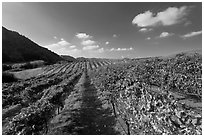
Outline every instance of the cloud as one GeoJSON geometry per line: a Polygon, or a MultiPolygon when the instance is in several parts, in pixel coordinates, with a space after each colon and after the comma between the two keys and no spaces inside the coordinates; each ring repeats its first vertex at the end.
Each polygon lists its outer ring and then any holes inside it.
{"type": "Polygon", "coordinates": [[[115,34],[113,34],[113,36],[114,38],[119,37],[115,34]]]}
{"type": "Polygon", "coordinates": [[[56,44],[64,46],[69,45],[71,44],[63,39],[60,40],[62,41],[60,41],[56,44]]]}
{"type": "Polygon", "coordinates": [[[67,55],[76,56],[80,55],[81,50],[75,48],[77,47],[74,45],[70,45],[72,44],[66,41],[62,38],[61,39],[59,42],[44,46],[45,47],[54,52],[60,55],[67,55]]]}
{"type": "Polygon", "coordinates": [[[63,49],[59,49],[56,53],[58,53],[60,55],[69,55],[75,57],[82,55],[81,54],[81,50],[77,49],[71,49],[67,50],[63,49]]]}
{"type": "Polygon", "coordinates": [[[100,45],[91,45],[83,47],[83,50],[92,50],[100,47],[98,46],[100,45]]]}
{"type": "Polygon", "coordinates": [[[110,51],[114,51],[115,49],[116,48],[111,48],[110,51]]]}
{"type": "Polygon", "coordinates": [[[55,36],[52,38],[57,39],[57,37],[55,36]]]}
{"type": "Polygon", "coordinates": [[[72,49],[77,47],[74,45],[72,45],[68,48],[72,48],[72,49]]]}
{"type": "Polygon", "coordinates": [[[150,29],[144,28],[142,28],[138,31],[143,32],[147,32],[152,30],[154,29],[148,28],[150,29]]]}
{"type": "Polygon", "coordinates": [[[129,48],[120,48],[114,49],[116,48],[111,48],[110,51],[129,51],[134,49],[131,47],[129,48]]]}
{"type": "Polygon", "coordinates": [[[147,37],[146,40],[150,40],[151,38],[152,37],[147,37]]]}
{"type": "Polygon", "coordinates": [[[59,42],[48,45],[44,46],[46,47],[51,48],[61,48],[68,47],[68,45],[72,45],[71,44],[63,39],[62,38],[60,42],[59,40],[59,42]]]}
{"type": "Polygon", "coordinates": [[[80,39],[89,39],[93,37],[85,33],[77,33],[75,36],[80,39]]]}
{"type": "Polygon", "coordinates": [[[202,34],[202,31],[198,31],[194,32],[191,32],[181,36],[181,37],[185,39],[188,38],[202,34]]]}
{"type": "Polygon", "coordinates": [[[110,43],[108,41],[104,43],[107,45],[110,43]]]}
{"type": "Polygon", "coordinates": [[[91,40],[85,40],[80,43],[85,46],[95,44],[95,41],[91,40]]]}
{"type": "Polygon", "coordinates": [[[77,33],[76,36],[77,37],[81,40],[81,45],[85,46],[87,47],[82,47],[86,50],[90,48],[93,48],[94,46],[93,45],[97,43],[96,41],[92,40],[93,36],[91,36],[85,33],[77,33]]]}
{"type": "Polygon", "coordinates": [[[137,26],[140,27],[154,26],[161,25],[168,26],[172,25],[177,24],[187,19],[184,18],[188,15],[190,8],[191,7],[183,6],[179,8],[175,7],[170,7],[163,11],[159,12],[155,15],[151,11],[147,11],[143,13],[139,14],[132,20],[132,24],[137,26]]]}
{"type": "Polygon", "coordinates": [[[162,32],[159,37],[159,38],[163,38],[168,37],[174,35],[173,33],[166,32],[162,32]]]}
{"type": "Polygon", "coordinates": [[[99,48],[101,49],[98,49],[99,54],[100,53],[104,52],[104,48],[99,48]]]}

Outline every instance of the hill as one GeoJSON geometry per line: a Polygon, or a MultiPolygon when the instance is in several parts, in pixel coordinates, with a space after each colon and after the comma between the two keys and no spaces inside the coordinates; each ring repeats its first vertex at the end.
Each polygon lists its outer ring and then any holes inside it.
{"type": "Polygon", "coordinates": [[[67,55],[61,55],[62,58],[67,61],[73,62],[77,61],[74,57],[67,55]]]}
{"type": "Polygon", "coordinates": [[[75,59],[80,62],[84,62],[89,61],[89,58],[82,57],[79,57],[75,59]]]}
{"type": "Polygon", "coordinates": [[[40,46],[24,36],[20,35],[18,32],[12,31],[9,30],[3,27],[2,28],[2,62],[5,63],[12,63],[25,62],[37,60],[43,60],[48,63],[56,63],[56,62],[64,59],[55,53],[51,51],[46,48],[40,46]]]}
{"type": "Polygon", "coordinates": [[[167,58],[173,58],[181,56],[191,56],[198,55],[202,56],[202,50],[201,49],[199,50],[194,50],[186,51],[178,53],[172,54],[167,56],[159,57],[164,59],[167,58]]]}

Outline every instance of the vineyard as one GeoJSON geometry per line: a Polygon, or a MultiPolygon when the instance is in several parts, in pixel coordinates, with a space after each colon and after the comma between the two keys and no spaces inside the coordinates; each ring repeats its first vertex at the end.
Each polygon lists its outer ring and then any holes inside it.
{"type": "Polygon", "coordinates": [[[7,83],[2,83],[2,133],[9,135],[22,135],[71,134],[91,134],[95,135],[102,134],[116,134],[139,135],[143,134],[152,135],[158,135],[162,134],[173,135],[202,135],[202,55],[198,54],[188,55],[182,54],[178,54],[174,57],[168,58],[150,58],[141,60],[117,61],[105,59],[84,61],[78,62],[56,64],[43,67],[43,71],[34,77],[24,80],[19,80],[15,82],[7,83]]]}

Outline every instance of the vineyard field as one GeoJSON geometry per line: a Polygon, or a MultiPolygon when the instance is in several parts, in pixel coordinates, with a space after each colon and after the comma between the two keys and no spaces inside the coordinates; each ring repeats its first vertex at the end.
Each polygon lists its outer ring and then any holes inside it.
{"type": "Polygon", "coordinates": [[[2,134],[7,135],[164,135],[202,135],[202,55],[196,53],[191,55],[185,54],[178,54],[175,56],[166,58],[154,57],[155,58],[121,60],[101,59],[96,59],[74,62],[64,62],[39,68],[34,72],[30,70],[24,70],[27,72],[18,72],[18,78],[23,78],[13,82],[2,83],[2,134]]]}

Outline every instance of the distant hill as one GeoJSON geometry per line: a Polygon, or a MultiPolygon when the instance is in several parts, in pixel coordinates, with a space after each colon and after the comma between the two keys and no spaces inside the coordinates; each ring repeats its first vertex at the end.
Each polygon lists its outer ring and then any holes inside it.
{"type": "Polygon", "coordinates": [[[154,59],[152,58],[157,59],[167,59],[174,58],[180,56],[184,56],[182,57],[187,56],[196,56],[194,55],[202,56],[202,50],[201,49],[199,50],[194,50],[186,51],[175,53],[165,56],[161,56],[147,57],[137,58],[133,58],[132,61],[134,61],[141,60],[139,61],[143,60],[154,59]]]}
{"type": "Polygon", "coordinates": [[[201,49],[199,50],[194,50],[186,51],[178,53],[173,54],[166,56],[162,56],[159,58],[165,59],[170,58],[174,58],[180,56],[193,56],[197,54],[198,55],[202,56],[202,50],[201,49]]]}
{"type": "Polygon", "coordinates": [[[187,52],[187,53],[191,53],[195,54],[195,53],[203,55],[202,54],[202,49],[198,50],[192,50],[187,52]]]}
{"type": "Polygon", "coordinates": [[[76,60],[82,62],[89,61],[90,59],[83,57],[79,57],[77,58],[76,59],[76,60]]]}
{"type": "Polygon", "coordinates": [[[73,62],[77,61],[74,57],[66,55],[61,55],[61,56],[64,60],[73,62]]]}
{"type": "Polygon", "coordinates": [[[40,46],[24,36],[21,35],[17,32],[12,31],[5,29],[7,28],[2,27],[2,62],[5,63],[15,63],[32,61],[37,60],[43,60],[48,63],[56,63],[56,62],[64,59],[55,53],[51,51],[46,48],[40,46]]]}
{"type": "Polygon", "coordinates": [[[87,58],[83,57],[80,57],[76,58],[76,60],[81,62],[90,61],[102,61],[107,60],[111,60],[113,59],[100,58],[87,58]]]}

